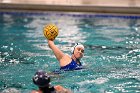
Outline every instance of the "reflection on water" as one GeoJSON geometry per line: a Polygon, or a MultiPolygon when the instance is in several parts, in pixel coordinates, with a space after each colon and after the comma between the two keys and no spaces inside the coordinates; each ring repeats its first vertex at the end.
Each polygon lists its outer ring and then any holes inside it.
{"type": "Polygon", "coordinates": [[[26,93],[36,88],[32,83],[31,79],[36,70],[41,69],[51,72],[59,68],[58,62],[52,52],[47,45],[47,41],[44,36],[42,32],[44,25],[48,23],[55,23],[59,28],[59,35],[56,39],[55,42],[58,46],[62,50],[66,53],[70,54],[70,50],[73,45],[78,42],[83,43],[86,49],[85,52],[85,56],[82,60],[82,63],[88,68],[78,71],[71,71],[63,73],[58,77],[52,77],[52,84],[59,84],[71,89],[75,93],[120,93],[124,92],[131,93],[135,93],[140,92],[138,88],[139,87],[140,75],[139,65],[140,59],[140,25],[140,21],[139,17],[119,16],[111,16],[107,15],[103,16],[96,14],[89,14],[67,13],[19,13],[13,12],[9,13],[5,13],[1,12],[0,15],[0,26],[1,30],[0,39],[0,76],[0,91],[9,88],[15,88],[22,91],[24,93],[26,93]]]}

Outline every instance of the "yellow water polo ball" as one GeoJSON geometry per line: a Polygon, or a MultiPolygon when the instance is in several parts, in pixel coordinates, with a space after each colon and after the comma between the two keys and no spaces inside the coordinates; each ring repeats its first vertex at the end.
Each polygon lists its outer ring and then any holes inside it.
{"type": "Polygon", "coordinates": [[[59,30],[58,32],[58,27],[54,24],[49,24],[45,25],[45,26],[43,30],[44,36],[49,40],[53,40],[58,36],[59,30]]]}

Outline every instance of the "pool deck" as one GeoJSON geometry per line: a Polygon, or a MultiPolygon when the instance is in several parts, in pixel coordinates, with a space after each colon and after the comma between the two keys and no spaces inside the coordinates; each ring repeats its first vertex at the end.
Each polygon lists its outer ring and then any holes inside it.
{"type": "Polygon", "coordinates": [[[0,0],[0,11],[9,11],[14,10],[12,11],[19,10],[28,10],[35,11],[56,11],[73,12],[86,12],[103,13],[112,13],[129,14],[133,14],[140,15],[140,0],[0,0]]]}

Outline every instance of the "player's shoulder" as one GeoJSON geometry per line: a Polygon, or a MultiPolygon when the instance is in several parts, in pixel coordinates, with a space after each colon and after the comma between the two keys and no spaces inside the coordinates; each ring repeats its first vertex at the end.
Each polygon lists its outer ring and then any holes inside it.
{"type": "Polygon", "coordinates": [[[71,60],[71,56],[67,54],[64,54],[62,58],[60,59],[64,61],[66,60],[67,61],[71,60]]]}
{"type": "Polygon", "coordinates": [[[71,56],[68,54],[64,54],[63,58],[71,59],[71,56]]]}
{"type": "Polygon", "coordinates": [[[41,93],[41,92],[34,90],[32,91],[30,92],[32,93],[41,93]]]}
{"type": "Polygon", "coordinates": [[[73,93],[71,91],[65,88],[60,85],[56,85],[55,87],[54,85],[55,90],[59,93],[73,93]]]}

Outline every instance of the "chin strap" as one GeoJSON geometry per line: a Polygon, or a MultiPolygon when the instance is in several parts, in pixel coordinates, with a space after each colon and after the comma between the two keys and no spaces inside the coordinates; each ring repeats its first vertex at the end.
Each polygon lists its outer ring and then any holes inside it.
{"type": "Polygon", "coordinates": [[[77,64],[81,65],[80,59],[77,59],[74,54],[72,55],[75,57],[76,61],[77,64]]]}

